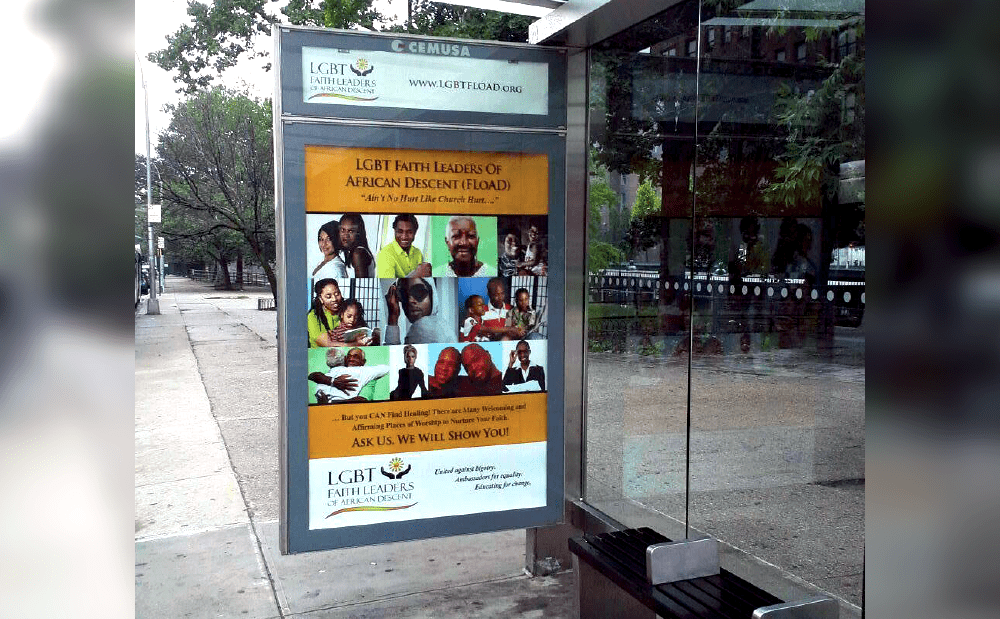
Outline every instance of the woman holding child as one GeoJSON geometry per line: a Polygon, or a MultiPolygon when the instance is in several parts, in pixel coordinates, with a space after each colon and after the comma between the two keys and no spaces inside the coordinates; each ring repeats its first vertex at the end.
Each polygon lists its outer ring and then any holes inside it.
{"type": "Polygon", "coordinates": [[[360,346],[379,345],[379,330],[368,333],[359,329],[366,326],[363,309],[359,301],[352,299],[344,301],[337,281],[330,278],[318,280],[314,287],[314,296],[311,309],[307,315],[307,328],[310,347],[328,347],[349,344],[360,346]]]}

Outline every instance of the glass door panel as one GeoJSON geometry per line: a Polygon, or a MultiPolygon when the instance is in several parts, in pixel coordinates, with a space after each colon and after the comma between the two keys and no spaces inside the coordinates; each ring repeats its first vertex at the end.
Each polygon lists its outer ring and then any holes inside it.
{"type": "Polygon", "coordinates": [[[585,500],[630,526],[652,525],[670,537],[709,534],[728,544],[723,565],[788,597],[788,573],[808,584],[802,595],[818,589],[842,599],[849,615],[861,604],[864,546],[865,300],[864,157],[864,6],[856,2],[756,2],[743,4],[685,1],[591,49],[588,389],[587,394],[585,500]]]}

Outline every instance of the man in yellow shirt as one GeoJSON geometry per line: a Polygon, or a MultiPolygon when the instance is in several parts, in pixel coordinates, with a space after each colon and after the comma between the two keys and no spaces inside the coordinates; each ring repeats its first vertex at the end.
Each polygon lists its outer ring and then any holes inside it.
{"type": "Polygon", "coordinates": [[[431,264],[423,261],[422,252],[413,243],[418,227],[417,218],[411,214],[399,214],[394,218],[393,225],[395,240],[381,249],[376,259],[377,277],[384,278],[431,277],[431,264]]]}

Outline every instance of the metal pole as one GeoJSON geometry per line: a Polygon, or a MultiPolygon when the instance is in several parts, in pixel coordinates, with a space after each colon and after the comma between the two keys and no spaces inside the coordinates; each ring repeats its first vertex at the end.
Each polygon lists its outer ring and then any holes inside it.
{"type": "Polygon", "coordinates": [[[147,219],[148,241],[150,297],[147,303],[147,314],[156,315],[160,314],[157,296],[157,288],[159,284],[159,278],[155,268],[155,261],[154,244],[152,223],[148,220],[148,215],[152,204],[151,181],[151,164],[150,128],[148,108],[148,91],[140,59],[136,56],[140,71],[142,85],[144,92],[146,141],[146,174],[147,194],[147,219]]]}

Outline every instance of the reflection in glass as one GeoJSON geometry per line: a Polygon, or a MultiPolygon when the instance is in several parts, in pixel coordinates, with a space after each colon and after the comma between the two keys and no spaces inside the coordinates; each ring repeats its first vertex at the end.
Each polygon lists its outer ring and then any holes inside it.
{"type": "Polygon", "coordinates": [[[779,3],[757,0],[747,4],[683,2],[592,49],[590,83],[588,382],[586,500],[630,525],[650,524],[673,538],[704,531],[741,550],[727,555],[730,569],[751,570],[759,559],[854,604],[861,605],[864,537],[864,462],[865,116],[863,3],[845,0],[836,3],[798,2],[792,12],[779,3]]]}

